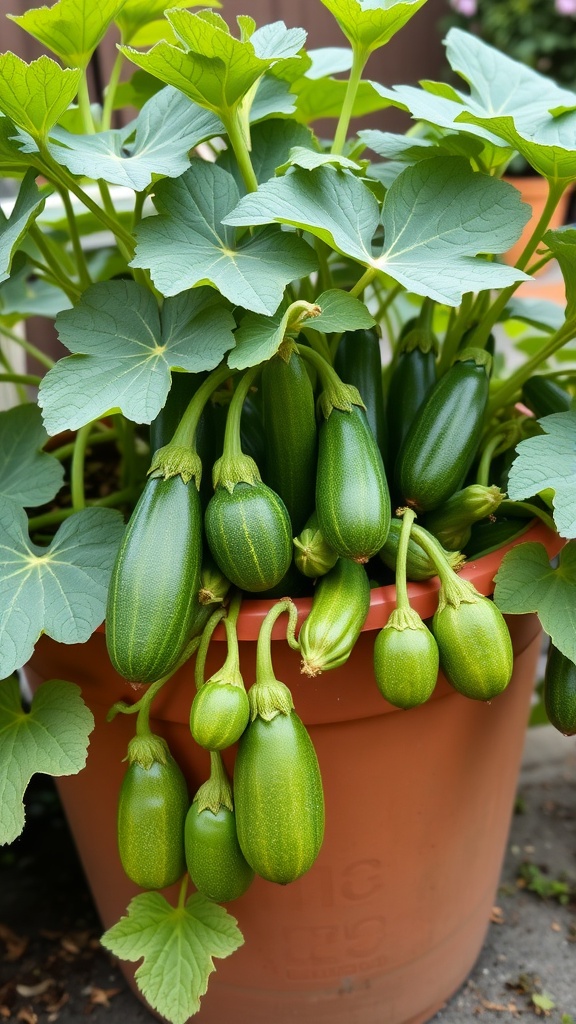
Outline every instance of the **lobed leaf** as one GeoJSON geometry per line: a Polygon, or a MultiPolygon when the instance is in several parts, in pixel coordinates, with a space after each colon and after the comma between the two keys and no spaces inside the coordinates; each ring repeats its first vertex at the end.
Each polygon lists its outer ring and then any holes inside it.
{"type": "Polygon", "coordinates": [[[98,0],[97,5],[91,0],[57,0],[52,7],[31,8],[22,15],[6,15],[45,47],[54,53],[70,68],[86,68],[94,51],[121,10],[125,0],[98,0]]]}
{"type": "Polygon", "coordinates": [[[10,51],[0,55],[0,110],[18,126],[35,138],[45,139],[49,131],[67,109],[76,95],[82,72],[78,69],[63,69],[54,61],[44,55],[28,64],[10,51]]]}
{"type": "Polygon", "coordinates": [[[40,410],[35,403],[27,403],[0,413],[0,496],[10,499],[23,507],[37,507],[49,502],[55,497],[63,482],[64,467],[55,457],[40,450],[49,438],[42,423],[40,410]]]}
{"type": "Polygon", "coordinates": [[[520,500],[534,496],[546,489],[554,489],[553,505],[555,522],[560,536],[567,538],[576,538],[576,409],[572,408],[565,412],[548,415],[538,421],[545,433],[521,441],[516,448],[517,454],[509,474],[508,493],[511,500],[520,500]]]}
{"type": "Polygon", "coordinates": [[[14,207],[8,218],[0,207],[0,283],[9,279],[14,254],[24,238],[30,225],[43,210],[47,193],[41,194],[35,183],[36,171],[30,168],[26,173],[21,183],[14,207]]]}

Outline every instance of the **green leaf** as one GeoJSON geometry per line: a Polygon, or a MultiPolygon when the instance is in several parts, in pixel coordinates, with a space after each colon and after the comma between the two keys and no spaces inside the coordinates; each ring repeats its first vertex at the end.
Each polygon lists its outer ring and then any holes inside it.
{"type": "Polygon", "coordinates": [[[168,20],[186,49],[163,42],[156,44],[148,53],[142,54],[130,47],[120,47],[121,51],[138,66],[180,90],[192,100],[220,115],[226,115],[233,110],[272,64],[274,60],[258,58],[250,41],[240,41],[230,34],[224,22],[208,12],[195,13],[176,9],[168,12],[168,20]]]}
{"type": "Polygon", "coordinates": [[[353,59],[353,51],[347,47],[325,47],[316,49],[308,50],[308,56],[311,61],[311,65],[306,72],[306,77],[315,80],[351,70],[353,59]]]}
{"type": "Polygon", "coordinates": [[[171,8],[189,8],[199,6],[217,8],[221,7],[219,0],[204,0],[200,3],[195,3],[190,0],[169,0],[169,4],[164,0],[148,0],[144,3],[140,0],[125,0],[115,18],[116,23],[121,30],[123,43],[129,43],[136,34],[155,21],[162,19],[167,6],[171,8]]]}
{"type": "Polygon", "coordinates": [[[555,331],[564,323],[565,317],[564,310],[560,304],[551,300],[536,299],[514,296],[509,302],[503,315],[502,319],[518,320],[529,324],[549,333],[555,331]]]}
{"type": "Polygon", "coordinates": [[[277,352],[284,338],[288,324],[288,311],[268,317],[261,314],[249,313],[243,318],[235,334],[235,348],[228,358],[228,363],[232,369],[244,369],[269,359],[277,352]]]}
{"type": "Polygon", "coordinates": [[[22,707],[17,679],[9,678],[0,683],[0,844],[11,843],[23,830],[25,819],[23,795],[33,774],[41,773],[53,776],[75,775],[85,766],[89,736],[94,726],[93,716],[82,700],[80,688],[72,683],[60,680],[48,680],[37,690],[28,713],[22,707]]]}
{"type": "Polygon", "coordinates": [[[10,276],[0,287],[0,317],[6,318],[13,323],[30,316],[41,316],[53,319],[62,310],[70,307],[70,301],[61,289],[38,277],[34,278],[30,277],[30,266],[24,265],[20,270],[16,270],[13,264],[10,276]]]}
{"type": "Polygon", "coordinates": [[[535,1006],[546,1014],[550,1011],[555,1008],[556,1004],[552,998],[545,992],[543,993],[533,993],[531,997],[532,1001],[535,1006]]]}
{"type": "Polygon", "coordinates": [[[535,496],[545,489],[554,489],[554,519],[560,536],[568,538],[576,538],[576,409],[572,408],[565,412],[548,415],[538,421],[545,433],[521,441],[517,447],[517,455],[509,473],[508,494],[513,501],[535,496]]]}
{"type": "Polygon", "coordinates": [[[85,509],[74,514],[62,524],[48,547],[41,547],[32,543],[28,537],[27,518],[23,510],[8,499],[0,499],[0,677],[6,677],[29,660],[38,637],[43,631],[58,642],[70,644],[83,643],[104,619],[108,586],[115,557],[124,528],[121,514],[114,510],[102,508],[85,509]]]}
{"type": "Polygon", "coordinates": [[[89,288],[75,307],[62,313],[56,323],[60,340],[75,354],[59,360],[43,379],[38,398],[48,431],[53,434],[65,429],[73,430],[113,409],[119,409],[133,422],[150,423],[164,406],[169,389],[171,368],[179,368],[192,372],[214,369],[234,343],[233,330],[236,321],[213,290],[202,288],[166,300],[160,314],[155,297],[148,289],[132,281],[99,282],[89,288]]]}
{"type": "Polygon", "coordinates": [[[245,196],[224,222],[237,225],[264,224],[276,221],[309,231],[343,254],[366,266],[384,272],[409,290],[451,305],[458,305],[464,292],[503,287],[528,277],[518,270],[474,257],[481,252],[505,252],[518,237],[530,214],[529,206],[521,203],[518,192],[509,184],[473,171],[463,158],[438,157],[407,168],[395,179],[386,196],[382,214],[385,242],[380,254],[373,253],[372,242],[379,225],[379,209],[376,199],[365,184],[349,173],[325,166],[312,171],[293,170],[290,174],[267,182],[255,193],[245,196]]]}
{"type": "Polygon", "coordinates": [[[281,301],[285,287],[290,281],[316,270],[316,255],[307,243],[293,234],[270,229],[245,236],[236,244],[235,232],[223,224],[224,218],[238,203],[239,193],[233,177],[217,165],[195,159],[188,170],[177,179],[161,181],[156,187],[154,201],[160,215],[143,220],[137,231],[137,251],[132,266],[149,268],[155,285],[163,294],[170,296],[202,283],[210,283],[233,303],[257,312],[273,314],[281,301]]]}
{"type": "Polygon", "coordinates": [[[374,325],[375,321],[364,303],[347,292],[339,289],[330,289],[319,296],[314,303],[322,309],[320,315],[308,319],[303,323],[307,328],[328,333],[368,329],[374,325]]]}
{"type": "Polygon", "coordinates": [[[542,240],[552,252],[560,267],[564,279],[566,291],[566,299],[565,318],[569,321],[576,318],[576,228],[569,226],[546,232],[542,240]]]}
{"type": "Polygon", "coordinates": [[[256,56],[262,59],[283,60],[296,56],[306,42],[307,32],[301,28],[294,28],[288,29],[283,21],[276,21],[255,30],[250,37],[250,42],[254,49],[256,56]]]}
{"type": "Polygon", "coordinates": [[[347,39],[366,56],[387,43],[410,19],[423,5],[424,0],[321,0],[333,15],[347,39]]]}
{"type": "Polygon", "coordinates": [[[198,893],[193,894],[182,907],[172,907],[160,893],[141,893],[130,901],[127,915],[105,933],[101,940],[104,947],[120,958],[132,961],[143,960],[135,975],[138,986],[152,1008],[173,1024],[183,1024],[200,1009],[200,999],[207,990],[208,979],[214,968],[213,957],[226,958],[242,945],[244,940],[235,920],[225,909],[198,893]]]}
{"type": "Polygon", "coordinates": [[[0,110],[16,124],[37,139],[45,139],[49,130],[58,120],[75,97],[82,74],[80,69],[63,69],[54,61],[44,55],[28,64],[11,52],[0,54],[0,110]]]}
{"type": "Polygon", "coordinates": [[[40,450],[49,438],[42,424],[40,411],[36,403],[27,403],[0,413],[0,496],[11,499],[23,507],[35,507],[50,502],[61,488],[65,469],[57,459],[40,450]]]}
{"type": "Polygon", "coordinates": [[[451,29],[447,36],[447,56],[452,68],[470,84],[471,92],[469,99],[464,97],[465,110],[457,117],[457,121],[479,126],[497,135],[520,153],[539,173],[553,180],[573,179],[576,148],[576,117],[574,93],[556,85],[552,78],[541,75],[524,64],[513,60],[469,33],[459,29],[451,29]],[[556,117],[551,114],[555,107],[567,111],[556,117]]]}
{"type": "Polygon", "coordinates": [[[284,173],[290,166],[298,166],[310,170],[323,165],[332,165],[357,171],[361,169],[359,164],[352,160],[339,154],[323,153],[301,146],[291,148],[288,161],[278,167],[279,173],[284,173]]]}
{"type": "MultiPolygon", "coordinates": [[[[270,75],[265,75],[258,83],[255,97],[250,107],[249,121],[252,125],[275,116],[291,117],[295,110],[295,98],[291,93],[289,84],[270,75]]],[[[288,122],[284,121],[285,125],[288,129],[288,122]]]]}
{"type": "Polygon", "coordinates": [[[552,568],[545,548],[541,543],[525,542],[515,547],[505,555],[495,579],[494,601],[504,614],[514,614],[537,613],[543,628],[557,648],[572,661],[576,661],[576,543],[570,542],[560,551],[558,568],[552,568]]]}
{"type": "Polygon", "coordinates": [[[21,176],[30,165],[30,161],[28,157],[22,153],[15,140],[17,130],[10,118],[0,115],[0,172],[7,177],[16,176],[21,176]]]}
{"type": "Polygon", "coordinates": [[[14,253],[23,239],[30,225],[44,208],[46,193],[41,194],[35,183],[36,173],[31,167],[23,178],[13,210],[8,219],[0,207],[0,283],[9,278],[14,253]]]}
{"type": "Polygon", "coordinates": [[[76,175],[105,180],[109,183],[141,191],[149,186],[155,176],[179,177],[189,165],[189,151],[203,141],[224,133],[222,122],[212,113],[192,102],[176,90],[166,87],[152,97],[144,106],[135,121],[122,128],[89,135],[75,135],[57,126],[51,133],[50,138],[59,144],[49,146],[52,156],[76,175]]]}
{"type": "Polygon", "coordinates": [[[407,163],[414,163],[420,160],[442,155],[456,155],[465,156],[469,159],[478,159],[481,155],[484,145],[480,139],[448,133],[435,138],[406,135],[398,135],[393,133],[367,129],[359,132],[358,137],[372,150],[379,155],[391,160],[397,160],[407,163]]]}
{"type": "MultiPolygon", "coordinates": [[[[297,97],[297,109],[299,120],[309,123],[322,118],[339,118],[347,88],[346,81],[329,78],[314,79],[304,76],[294,84],[292,90],[297,97]]],[[[389,99],[381,95],[373,82],[361,81],[354,102],[352,116],[359,117],[384,109],[391,105],[389,99]]]]}
{"type": "Polygon", "coordinates": [[[45,47],[57,55],[69,68],[86,68],[94,51],[123,6],[124,0],[98,0],[97,5],[91,0],[59,0],[51,7],[33,8],[18,16],[8,15],[10,19],[35,38],[45,47]]]}

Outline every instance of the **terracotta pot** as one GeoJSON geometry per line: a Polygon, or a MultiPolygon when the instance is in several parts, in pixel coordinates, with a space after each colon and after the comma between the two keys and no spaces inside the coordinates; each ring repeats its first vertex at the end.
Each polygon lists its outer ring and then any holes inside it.
{"type": "MultiPolygon", "coordinates": [[[[539,175],[521,176],[511,176],[506,175],[505,180],[514,186],[521,194],[522,201],[532,207],[532,216],[526,224],[518,241],[503,256],[504,261],[512,267],[516,264],[530,237],[543,211],[548,195],[548,185],[546,180],[539,175]]],[[[558,228],[565,223],[570,199],[570,190],[566,190],[556,208],[549,224],[550,229],[558,228]]],[[[540,258],[537,251],[531,258],[528,265],[527,272],[540,258]]],[[[536,273],[542,273],[546,267],[536,273]]]]}
{"type": "MultiPolygon", "coordinates": [[[[465,978],[481,949],[498,881],[506,842],[540,642],[539,621],[532,615],[509,620],[516,658],[513,679],[507,691],[488,705],[469,700],[454,692],[441,677],[429,703],[408,712],[394,710],[378,694],[371,669],[374,635],[393,608],[394,587],[375,589],[368,623],[347,665],[310,681],[300,676],[298,657],[281,638],[272,644],[276,675],[291,686],[297,711],[307,724],[317,751],[325,785],[327,826],[323,849],[310,873],[286,888],[257,879],[249,892],[230,907],[245,936],[245,945],[229,959],[218,961],[197,1019],[200,1024],[285,1024],[298,1020],[299,1024],[419,1024],[429,1019],[465,978]]],[[[96,720],[86,769],[77,777],[59,780],[61,795],[104,926],[119,920],[136,889],[123,875],[115,845],[116,796],[125,767],[122,761],[135,724],[127,715],[105,723],[107,708],[132,691],[111,669],[101,631],[82,647],[67,647],[42,638],[27,671],[32,686],[54,676],[78,682],[96,720]]],[[[152,728],[166,737],[194,792],[208,774],[209,755],[192,744],[187,726],[194,681],[190,668],[183,668],[157,699],[152,728]]],[[[253,679],[257,628],[269,603],[255,600],[240,616],[241,656],[246,684],[253,679]]],[[[462,572],[489,594],[501,552],[479,559],[462,572]]],[[[409,587],[414,606],[426,617],[435,609],[437,581],[409,587]]],[[[528,537],[545,542],[552,555],[558,538],[537,526],[528,537]]],[[[208,665],[209,672],[223,661],[219,644],[208,665]]],[[[310,602],[297,602],[303,616],[310,602]]]]}

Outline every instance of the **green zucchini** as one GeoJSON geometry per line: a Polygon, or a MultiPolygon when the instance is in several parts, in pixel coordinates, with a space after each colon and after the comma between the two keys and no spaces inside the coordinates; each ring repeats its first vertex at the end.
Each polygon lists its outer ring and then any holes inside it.
{"type": "Polygon", "coordinates": [[[378,332],[374,328],[367,330],[348,331],[344,333],[339,343],[334,363],[334,367],[343,382],[356,386],[366,407],[366,416],[383,458],[386,450],[386,422],[382,381],[382,365],[378,332]]]}
{"type": "Polygon", "coordinates": [[[330,547],[341,556],[364,562],[377,553],[386,541],[390,522],[390,498],[382,458],[363,409],[352,404],[349,412],[334,407],[320,427],[318,465],[316,485],[316,510],[321,531],[330,547]]]}
{"type": "Polygon", "coordinates": [[[436,382],[436,342],[431,332],[414,325],[402,338],[399,343],[396,361],[390,377],[387,399],[387,423],[389,463],[392,469],[408,432],[417,414],[436,382]]]}
{"type": "Polygon", "coordinates": [[[245,859],[238,842],[234,812],[222,804],[216,813],[209,808],[200,809],[198,803],[194,800],[187,814],[184,831],[186,863],[191,880],[199,892],[217,902],[226,902],[236,899],[248,889],[254,878],[254,872],[245,859]]]}
{"type": "Polygon", "coordinates": [[[225,576],[240,589],[252,592],[267,591],[281,581],[292,561],[292,528],[286,507],[278,495],[262,482],[251,484],[245,482],[237,483],[230,492],[225,486],[218,486],[206,509],[205,522],[206,537],[214,559],[225,576]]]}
{"type": "Polygon", "coordinates": [[[330,547],[323,536],[318,524],[317,513],[313,512],[306,523],[304,528],[298,536],[294,538],[294,563],[300,573],[311,579],[315,579],[325,574],[334,567],[339,556],[330,547]]]}
{"type": "Polygon", "coordinates": [[[238,840],[245,858],[257,874],[270,881],[286,884],[303,875],[315,861],[322,843],[324,831],[324,805],[321,776],[314,747],[306,728],[293,710],[288,714],[277,713],[268,721],[257,715],[248,727],[240,741],[234,771],[234,799],[238,840]]]}
{"type": "Polygon", "coordinates": [[[106,638],[109,656],[116,671],[130,681],[150,683],[170,673],[177,665],[193,633],[199,609],[198,598],[202,552],[202,519],[199,493],[193,481],[186,485],[178,474],[169,478],[149,478],[127,526],[113,569],[108,595],[106,618],[106,638]]]}
{"type": "Polygon", "coordinates": [[[264,364],[262,375],[262,391],[266,460],[265,482],[280,496],[288,511],[294,533],[299,533],[314,507],[317,452],[317,432],[314,395],[308,371],[295,346],[285,347],[264,364]]]}
{"type": "Polygon", "coordinates": [[[302,672],[313,677],[323,671],[338,667],[346,662],[362,629],[368,613],[370,602],[370,586],[367,574],[362,565],[351,560],[339,558],[333,569],[319,579],[315,589],[311,610],[300,629],[299,640],[302,657],[302,672]]]}
{"type": "Polygon", "coordinates": [[[433,533],[446,550],[461,550],[470,538],[471,528],[473,524],[494,515],[506,495],[495,485],[488,487],[478,484],[471,484],[452,495],[440,506],[426,517],[425,522],[426,529],[433,533]]]}
{"type": "Polygon", "coordinates": [[[247,725],[249,718],[249,707],[247,694],[243,686],[219,681],[208,681],[198,691],[192,704],[190,716],[190,730],[195,741],[204,748],[210,750],[223,750],[237,742],[247,725]]]}
{"type": "Polygon", "coordinates": [[[423,704],[433,693],[437,680],[439,664],[438,647],[433,635],[417,614],[411,609],[403,614],[396,610],[376,637],[374,652],[374,670],[378,688],[385,699],[396,707],[407,709],[423,704]]]}
{"type": "Polygon", "coordinates": [[[123,868],[128,877],[142,888],[153,890],[162,889],[178,881],[185,872],[184,839],[184,826],[188,805],[188,794],[185,779],[178,765],[169,753],[166,743],[159,737],[151,736],[146,738],[153,753],[152,757],[140,761],[131,757],[131,750],[140,738],[136,737],[129,746],[129,765],[123,779],[119,795],[117,829],[119,853],[123,868]]]}
{"type": "Polygon", "coordinates": [[[437,508],[461,487],[477,453],[489,391],[489,355],[479,350],[465,350],[436,384],[421,407],[405,439],[396,464],[397,485],[404,502],[417,511],[430,511],[437,508]]]}
{"type": "Polygon", "coordinates": [[[522,400],[529,409],[533,411],[538,419],[551,414],[567,411],[571,405],[572,396],[552,379],[538,375],[534,375],[525,382],[522,388],[522,400]]]}
{"type": "Polygon", "coordinates": [[[454,688],[469,698],[488,701],[503,691],[510,681],[513,665],[513,652],[509,632],[503,615],[491,600],[476,593],[474,599],[462,600],[457,606],[440,603],[433,617],[432,630],[439,646],[441,668],[454,688]]]}
{"type": "Polygon", "coordinates": [[[563,654],[551,641],[546,664],[544,683],[544,702],[547,715],[552,725],[563,734],[567,736],[572,736],[576,734],[576,666],[573,661],[563,654]]]}

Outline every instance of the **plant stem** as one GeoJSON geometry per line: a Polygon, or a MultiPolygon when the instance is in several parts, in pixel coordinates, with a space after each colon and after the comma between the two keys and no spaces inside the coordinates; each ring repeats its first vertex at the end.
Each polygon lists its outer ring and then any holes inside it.
{"type": "Polygon", "coordinates": [[[358,297],[373,280],[376,276],[377,272],[376,268],[367,268],[362,276],[349,292],[353,297],[358,297]]]}
{"type": "Polygon", "coordinates": [[[356,97],[364,68],[369,55],[365,50],[353,46],[353,60],[340,115],[337,126],[331,151],[334,154],[342,154],[346,143],[347,135],[356,97]]]}
{"type": "Polygon", "coordinates": [[[233,459],[242,456],[241,437],[240,427],[242,411],[245,400],[256,377],[262,368],[259,364],[246,370],[235,391],[229,407],[226,422],[223,449],[223,458],[233,459]]]}
{"type": "Polygon", "coordinates": [[[299,650],[299,646],[295,636],[298,615],[296,607],[290,598],[286,598],[274,605],[268,612],[263,621],[258,637],[256,659],[256,683],[267,683],[275,678],[272,661],[271,648],[272,631],[275,623],[281,614],[287,612],[289,616],[286,633],[288,644],[295,650],[299,650]]]}
{"type": "Polygon", "coordinates": [[[504,515],[508,512],[512,514],[524,511],[532,518],[538,517],[548,528],[557,533],[556,525],[553,519],[547,512],[528,502],[506,499],[500,503],[499,512],[504,515]]]}
{"type": "Polygon", "coordinates": [[[479,463],[476,478],[476,483],[482,486],[489,486],[489,476],[491,463],[502,440],[502,434],[497,433],[486,445],[483,450],[479,463]]]}
{"type": "Polygon", "coordinates": [[[86,503],[84,485],[84,470],[86,450],[93,424],[90,422],[79,429],[75,439],[71,470],[71,493],[73,510],[78,511],[86,507],[86,503]]]}
{"type": "Polygon", "coordinates": [[[243,133],[240,126],[237,111],[232,111],[225,121],[226,130],[246,188],[248,192],[255,192],[258,188],[258,182],[252,164],[250,156],[243,133]]]}
{"type": "Polygon", "coordinates": [[[178,902],[177,906],[178,910],[184,910],[186,904],[186,900],[188,887],[188,876],[186,872],[182,879],[178,898],[178,902]]]}
{"type": "Polygon", "coordinates": [[[438,366],[438,372],[440,376],[449,368],[458,350],[463,335],[466,329],[473,303],[473,293],[465,293],[462,298],[460,308],[455,312],[443,341],[438,366]]]}
{"type": "Polygon", "coordinates": [[[95,134],[95,127],[91,109],[88,85],[87,81],[86,70],[84,70],[79,83],[78,92],[78,104],[82,119],[83,126],[85,134],[95,134]]]}
{"type": "MultiPolygon", "coordinates": [[[[28,524],[30,531],[36,531],[48,526],[58,525],[74,514],[77,510],[73,508],[60,508],[30,518],[28,524]]],[[[130,491],[127,490],[115,492],[102,498],[87,501],[87,507],[114,507],[133,501],[138,496],[134,490],[130,491]]]]}
{"type": "Polygon", "coordinates": [[[58,191],[62,199],[68,222],[70,236],[77,266],[80,282],[83,290],[90,286],[92,282],[89,274],[72,204],[69,193],[65,187],[58,187],[58,191]]]}
{"type": "Polygon", "coordinates": [[[545,206],[532,234],[516,264],[518,269],[524,270],[542,238],[548,226],[552,216],[563,194],[567,187],[567,181],[559,181],[548,180],[548,194],[545,206]]]}
{"type": "Polygon", "coordinates": [[[63,271],[61,267],[56,261],[44,238],[41,230],[38,225],[35,223],[29,226],[29,234],[35,244],[43,257],[56,284],[59,285],[71,302],[74,303],[79,299],[81,292],[76,283],[71,280],[63,271]]]}
{"type": "Polygon", "coordinates": [[[396,560],[396,575],[395,579],[396,587],[396,606],[398,610],[410,610],[410,605],[407,587],[407,554],[411,530],[416,517],[414,511],[409,508],[403,509],[403,516],[396,560]]]}
{"type": "Polygon", "coordinates": [[[114,101],[116,92],[120,79],[124,58],[122,53],[118,52],[113,66],[111,72],[105,95],[102,112],[101,127],[103,131],[109,130],[111,126],[114,106],[114,101]]]}
{"type": "Polygon", "coordinates": [[[509,378],[500,385],[489,402],[487,408],[487,418],[490,419],[498,409],[512,401],[515,395],[521,388],[524,383],[538,368],[540,364],[544,362],[565,344],[576,336],[576,322],[567,321],[552,335],[540,351],[533,357],[511,374],[509,378]]]}
{"type": "Polygon", "coordinates": [[[220,607],[211,615],[201,635],[196,657],[194,677],[196,689],[198,690],[205,684],[205,667],[209,646],[214,632],[219,623],[226,615],[226,610],[220,607]]]}
{"type": "Polygon", "coordinates": [[[195,451],[195,438],[197,426],[205,406],[214,391],[230,377],[234,375],[236,371],[224,364],[212,371],[193,396],[181,420],[170,443],[176,446],[189,447],[195,451]]]}
{"type": "Polygon", "coordinates": [[[0,383],[11,383],[17,385],[25,385],[38,386],[41,382],[42,378],[35,375],[8,372],[6,373],[0,373],[0,383]]]}
{"type": "MultiPolygon", "coordinates": [[[[108,430],[92,434],[90,438],[90,447],[110,442],[117,438],[117,431],[109,428],[108,430]]],[[[56,458],[60,461],[64,461],[74,454],[75,442],[71,442],[50,451],[50,455],[56,458]]]]}
{"type": "Polygon", "coordinates": [[[17,345],[24,349],[28,354],[39,362],[49,370],[55,365],[55,361],[53,360],[25,338],[14,332],[4,325],[0,323],[0,333],[17,345]]]}

